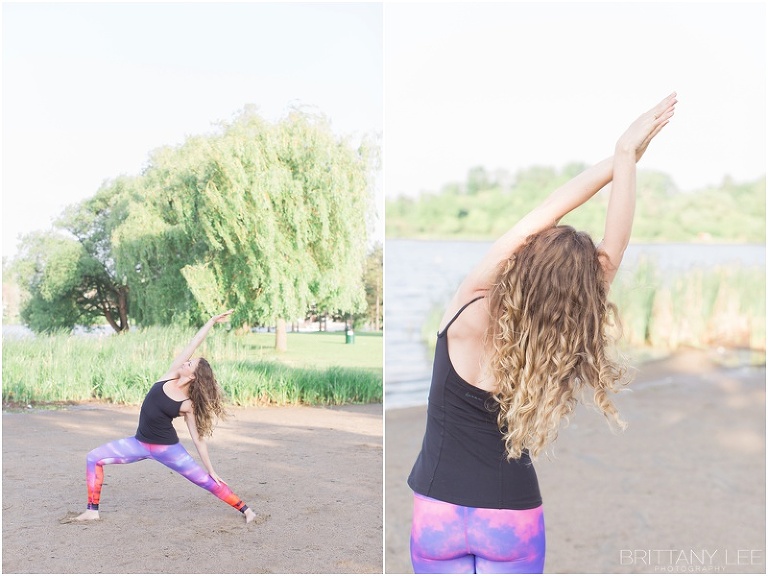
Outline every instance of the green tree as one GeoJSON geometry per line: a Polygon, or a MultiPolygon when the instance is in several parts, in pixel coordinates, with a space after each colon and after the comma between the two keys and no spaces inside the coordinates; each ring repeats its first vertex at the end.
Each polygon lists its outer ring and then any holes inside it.
{"type": "Polygon", "coordinates": [[[92,322],[103,316],[117,332],[128,329],[128,318],[139,325],[196,323],[225,308],[236,308],[232,321],[242,326],[277,325],[277,348],[285,345],[285,319],[301,318],[312,304],[349,315],[365,310],[364,270],[368,227],[373,205],[369,187],[377,158],[377,147],[364,140],[358,147],[334,135],[327,118],[295,110],[280,122],[268,123],[248,108],[233,121],[209,135],[190,137],[181,146],[160,148],[152,153],[143,174],[107,181],[92,198],[69,208],[57,222],[55,231],[26,238],[17,267],[20,284],[27,294],[22,316],[34,329],[43,330],[92,322]]]}
{"type": "Polygon", "coordinates": [[[127,214],[129,196],[133,193],[134,179],[122,177],[110,186],[102,186],[95,196],[68,208],[57,222],[57,226],[66,230],[76,238],[81,247],[79,265],[77,269],[78,281],[75,286],[76,300],[78,307],[84,311],[84,317],[91,318],[101,315],[117,333],[129,329],[128,311],[128,301],[129,291],[126,279],[118,276],[112,246],[112,234],[115,228],[123,222],[127,214]]]}
{"type": "Polygon", "coordinates": [[[467,194],[474,195],[481,191],[486,190],[492,187],[491,178],[484,166],[477,166],[469,169],[467,177],[466,188],[467,194]]]}
{"type": "Polygon", "coordinates": [[[85,323],[95,317],[77,305],[80,266],[83,259],[83,249],[76,240],[59,232],[52,231],[44,233],[35,232],[22,237],[19,247],[19,255],[13,263],[13,269],[20,284],[24,289],[20,311],[21,320],[35,332],[44,332],[72,328],[79,323],[85,323]]]}
{"type": "Polygon", "coordinates": [[[36,332],[73,328],[77,324],[91,324],[103,317],[117,333],[128,329],[128,286],[117,278],[111,245],[111,231],[125,216],[125,206],[119,193],[125,185],[122,180],[115,185],[101,189],[93,198],[68,208],[55,223],[54,230],[43,233],[33,233],[23,238],[14,266],[21,285],[26,289],[26,297],[21,308],[21,319],[36,332]]]}
{"type": "Polygon", "coordinates": [[[130,215],[115,233],[119,269],[130,281],[132,311],[145,322],[196,321],[222,307],[234,307],[233,323],[244,325],[277,325],[276,347],[285,348],[285,319],[301,318],[314,302],[320,308],[354,313],[364,309],[363,269],[371,198],[369,189],[370,169],[375,155],[367,143],[355,148],[333,134],[328,119],[296,110],[275,125],[265,121],[249,108],[215,135],[190,139],[178,148],[165,148],[154,153],[143,177],[143,197],[131,206],[130,215]]]}
{"type": "Polygon", "coordinates": [[[381,330],[383,325],[384,307],[383,280],[383,245],[378,241],[367,255],[364,274],[364,281],[367,307],[365,314],[361,314],[356,317],[356,320],[363,320],[368,323],[377,331],[381,330]]]}

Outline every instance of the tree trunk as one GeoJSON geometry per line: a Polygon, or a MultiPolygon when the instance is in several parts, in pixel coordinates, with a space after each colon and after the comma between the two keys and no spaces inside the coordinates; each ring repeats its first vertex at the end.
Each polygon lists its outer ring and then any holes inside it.
{"type": "Polygon", "coordinates": [[[120,333],[124,332],[128,330],[128,287],[123,287],[109,286],[104,290],[97,288],[97,292],[101,296],[100,301],[100,306],[104,317],[115,332],[120,333]],[[107,296],[103,296],[106,290],[107,296]]]}
{"type": "Polygon", "coordinates": [[[126,331],[129,329],[128,316],[128,287],[122,287],[118,289],[118,307],[120,319],[120,325],[121,331],[126,331]]]}
{"type": "Polygon", "coordinates": [[[288,350],[287,341],[287,336],[286,323],[285,319],[278,319],[276,322],[276,329],[275,348],[277,351],[284,352],[288,350]]]}
{"type": "Polygon", "coordinates": [[[105,318],[109,324],[116,333],[120,333],[121,329],[113,317],[112,312],[108,306],[104,305],[103,309],[103,313],[105,318]]]}

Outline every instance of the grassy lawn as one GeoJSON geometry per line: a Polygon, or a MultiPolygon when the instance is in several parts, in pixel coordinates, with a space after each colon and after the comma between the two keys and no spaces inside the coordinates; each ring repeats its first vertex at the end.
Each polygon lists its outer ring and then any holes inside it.
{"type": "Polygon", "coordinates": [[[251,353],[255,361],[279,362],[292,367],[304,367],[327,368],[333,366],[367,369],[381,373],[383,366],[383,340],[382,333],[354,333],[354,343],[346,344],[345,332],[288,333],[288,351],[282,353],[275,350],[275,333],[253,333],[243,337],[243,344],[251,353]]]}

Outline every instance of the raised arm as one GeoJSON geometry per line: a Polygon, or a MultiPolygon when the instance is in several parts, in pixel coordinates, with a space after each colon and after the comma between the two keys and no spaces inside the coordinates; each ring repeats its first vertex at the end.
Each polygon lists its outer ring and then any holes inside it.
{"type": "Polygon", "coordinates": [[[673,93],[633,123],[617,143],[616,154],[587,169],[555,190],[539,205],[521,219],[507,232],[496,241],[481,261],[466,277],[454,298],[455,302],[465,302],[478,293],[489,289],[496,276],[499,264],[510,257],[530,235],[557,224],[561,218],[593,197],[600,189],[613,180],[613,190],[609,203],[605,237],[600,247],[605,254],[604,265],[610,281],[614,275],[628,242],[634,210],[635,163],[641,158],[651,140],[669,120],[673,112],[676,99],[673,93]]]}
{"type": "Polygon", "coordinates": [[[636,200],[636,162],[641,158],[650,142],[669,121],[673,114],[677,95],[673,93],[635,120],[617,142],[613,159],[613,182],[607,212],[604,236],[598,247],[601,252],[601,261],[608,283],[613,280],[622,260],[624,252],[630,240],[636,200]]]}
{"type": "Polygon", "coordinates": [[[614,160],[610,157],[587,169],[566,183],[557,188],[539,205],[527,214],[493,244],[482,260],[469,274],[461,285],[457,300],[464,301],[472,297],[475,293],[489,289],[496,276],[498,265],[516,251],[530,235],[557,224],[562,217],[585,202],[612,180],[614,160]]]}
{"type": "Polygon", "coordinates": [[[234,311],[232,309],[212,317],[195,335],[182,351],[174,359],[168,371],[168,374],[178,371],[182,364],[188,360],[203,341],[214,324],[225,321],[234,311]]]}

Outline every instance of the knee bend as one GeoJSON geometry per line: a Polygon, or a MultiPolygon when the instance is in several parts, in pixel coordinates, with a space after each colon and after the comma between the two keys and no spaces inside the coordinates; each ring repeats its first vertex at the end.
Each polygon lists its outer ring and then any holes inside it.
{"type": "Polygon", "coordinates": [[[99,452],[98,454],[98,449],[94,449],[89,452],[86,457],[86,461],[88,465],[95,465],[99,463],[100,457],[99,452]]]}

